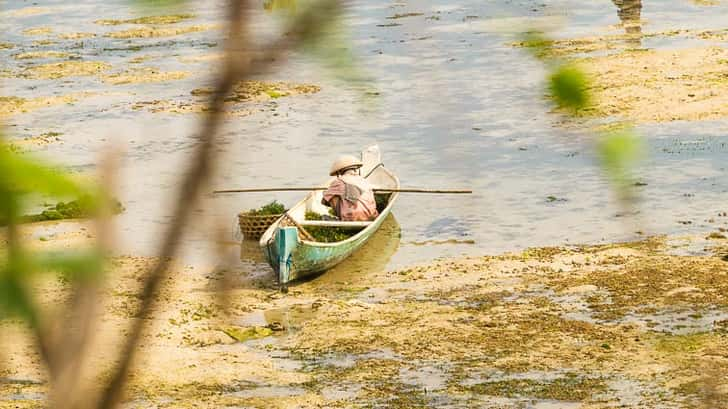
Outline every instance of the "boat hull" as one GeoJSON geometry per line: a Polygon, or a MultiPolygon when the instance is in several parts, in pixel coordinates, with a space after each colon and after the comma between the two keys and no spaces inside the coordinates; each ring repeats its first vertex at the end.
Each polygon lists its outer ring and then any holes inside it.
{"type": "MultiPolygon", "coordinates": [[[[343,242],[326,244],[299,241],[298,245],[291,251],[288,276],[287,282],[303,278],[323,272],[335,266],[343,261],[367,242],[378,229],[389,214],[389,208],[387,212],[382,214],[357,237],[353,240],[348,240],[343,242]]],[[[276,273],[280,278],[280,264],[278,236],[274,235],[270,241],[265,245],[264,252],[265,257],[276,273]]]]}

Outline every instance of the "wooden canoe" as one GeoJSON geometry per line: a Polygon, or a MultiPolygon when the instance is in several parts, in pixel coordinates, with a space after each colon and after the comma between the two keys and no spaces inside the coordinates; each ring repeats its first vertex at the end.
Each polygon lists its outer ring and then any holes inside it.
{"type": "MultiPolygon", "coordinates": [[[[306,212],[312,211],[321,214],[327,214],[329,208],[321,204],[323,192],[319,190],[311,192],[269,227],[262,235],[259,244],[264,256],[275,272],[281,289],[285,290],[290,281],[326,271],[344,260],[363,245],[379,228],[390,213],[399,193],[381,193],[388,199],[379,211],[379,216],[371,222],[332,222],[306,221],[306,212]],[[359,228],[357,233],[345,240],[331,243],[307,240],[304,234],[299,232],[299,228],[308,226],[359,228]]],[[[371,146],[363,151],[361,173],[375,189],[400,189],[399,179],[382,164],[378,146],[371,146]]],[[[328,179],[327,185],[335,179],[328,179]]]]}

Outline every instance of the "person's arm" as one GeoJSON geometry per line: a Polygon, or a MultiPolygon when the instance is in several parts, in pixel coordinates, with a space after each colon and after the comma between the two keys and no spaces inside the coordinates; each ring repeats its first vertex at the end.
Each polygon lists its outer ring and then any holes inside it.
{"type": "Polygon", "coordinates": [[[326,206],[336,208],[336,206],[333,202],[333,199],[338,199],[339,196],[343,195],[344,191],[344,186],[343,182],[339,179],[335,179],[329,186],[327,190],[323,192],[321,203],[326,206]]]}
{"type": "Polygon", "coordinates": [[[335,213],[338,215],[339,204],[340,198],[339,196],[335,196],[331,198],[329,202],[329,206],[333,209],[334,209],[335,213]]]}

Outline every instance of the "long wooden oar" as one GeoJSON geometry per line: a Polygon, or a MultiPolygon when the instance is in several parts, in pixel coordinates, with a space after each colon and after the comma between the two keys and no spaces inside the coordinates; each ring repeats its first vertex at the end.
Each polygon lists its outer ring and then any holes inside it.
{"type": "MultiPolygon", "coordinates": [[[[217,190],[213,191],[214,194],[231,193],[241,193],[264,192],[289,191],[303,191],[324,190],[328,187],[279,187],[277,188],[251,188],[243,189],[217,190]]],[[[382,193],[398,192],[399,193],[419,193],[442,194],[471,194],[473,190],[459,189],[430,189],[408,188],[402,189],[374,189],[375,192],[382,193]]]]}

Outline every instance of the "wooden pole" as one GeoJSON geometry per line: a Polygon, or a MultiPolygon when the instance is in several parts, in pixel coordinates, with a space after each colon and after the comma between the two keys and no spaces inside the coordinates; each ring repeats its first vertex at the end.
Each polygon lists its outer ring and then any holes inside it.
{"type": "Polygon", "coordinates": [[[385,193],[387,192],[410,193],[417,193],[440,194],[472,194],[472,190],[466,189],[430,189],[408,188],[404,188],[400,189],[374,189],[375,192],[381,192],[385,193]]]}
{"type": "MultiPolygon", "coordinates": [[[[278,188],[249,188],[243,189],[217,190],[213,191],[214,194],[233,193],[243,193],[266,192],[291,191],[303,191],[326,190],[328,187],[280,187],[278,188]]],[[[459,189],[430,189],[408,188],[404,188],[400,189],[374,189],[374,192],[379,193],[391,193],[395,192],[402,193],[417,193],[440,194],[471,194],[473,190],[459,189]]]]}

